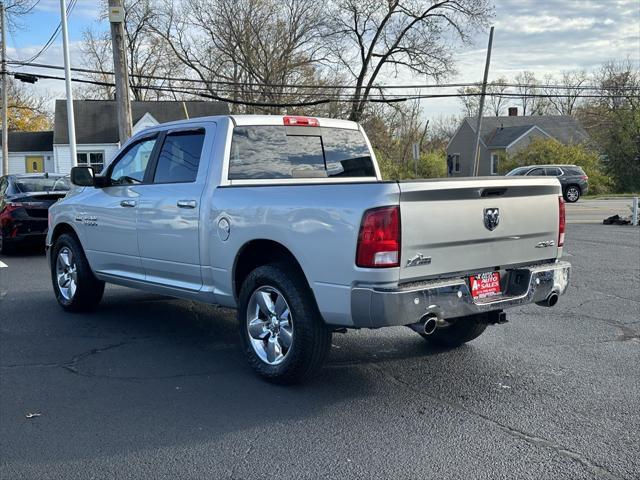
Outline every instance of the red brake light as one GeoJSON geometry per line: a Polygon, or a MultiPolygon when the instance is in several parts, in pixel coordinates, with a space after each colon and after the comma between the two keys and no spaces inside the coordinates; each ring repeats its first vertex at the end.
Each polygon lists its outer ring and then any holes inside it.
{"type": "Polygon", "coordinates": [[[582,180],[588,180],[588,176],[586,175],[584,175],[579,178],[582,180]]]}
{"type": "Polygon", "coordinates": [[[559,197],[559,228],[558,243],[558,247],[562,247],[564,245],[565,235],[566,220],[565,203],[562,197],[559,197]]]}
{"type": "Polygon", "coordinates": [[[283,116],[284,126],[303,126],[318,127],[320,126],[319,122],[317,118],[302,116],[283,116]]]}
{"type": "Polygon", "coordinates": [[[356,263],[357,267],[372,268],[395,267],[399,266],[400,254],[400,213],[398,205],[371,209],[364,213],[359,233],[356,257],[356,263]]]}

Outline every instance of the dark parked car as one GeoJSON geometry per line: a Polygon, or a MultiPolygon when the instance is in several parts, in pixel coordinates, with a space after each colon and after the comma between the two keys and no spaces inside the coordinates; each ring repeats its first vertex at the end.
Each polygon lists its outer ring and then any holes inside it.
{"type": "Polygon", "coordinates": [[[68,176],[43,173],[45,174],[17,174],[0,177],[0,253],[6,253],[21,243],[44,242],[48,226],[48,210],[51,205],[65,196],[70,187],[68,176]]]}
{"type": "Polygon", "coordinates": [[[517,167],[505,175],[512,176],[516,175],[521,176],[554,176],[558,178],[561,184],[564,198],[568,202],[574,203],[583,195],[587,193],[588,189],[588,177],[581,167],[573,165],[536,165],[530,166],[517,167]]]}

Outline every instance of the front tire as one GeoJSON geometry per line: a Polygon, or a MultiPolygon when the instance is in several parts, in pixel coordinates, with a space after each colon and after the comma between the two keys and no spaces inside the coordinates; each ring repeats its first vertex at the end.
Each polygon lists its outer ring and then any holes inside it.
{"type": "Polygon", "coordinates": [[[105,283],[97,279],[91,270],[81,245],[75,236],[68,234],[62,234],[56,241],[52,249],[51,263],[50,267],[54,292],[59,305],[65,310],[73,312],[89,311],[95,309],[101,301],[105,287],[105,283]]]}
{"type": "Polygon", "coordinates": [[[450,348],[455,348],[460,346],[465,343],[469,342],[480,336],[485,330],[487,326],[486,315],[473,315],[449,320],[449,325],[442,327],[438,327],[431,335],[419,334],[430,343],[443,347],[450,348]]]}
{"type": "Polygon", "coordinates": [[[581,195],[581,191],[579,187],[575,185],[569,185],[565,191],[564,197],[566,201],[570,203],[574,203],[578,201],[581,195]]]}
{"type": "Polygon", "coordinates": [[[325,324],[319,312],[312,294],[302,274],[296,269],[286,264],[271,264],[256,268],[248,276],[242,286],[239,297],[238,317],[242,346],[249,363],[256,373],[271,382],[283,384],[297,383],[311,376],[320,369],[327,357],[330,349],[332,332],[325,324]]]}

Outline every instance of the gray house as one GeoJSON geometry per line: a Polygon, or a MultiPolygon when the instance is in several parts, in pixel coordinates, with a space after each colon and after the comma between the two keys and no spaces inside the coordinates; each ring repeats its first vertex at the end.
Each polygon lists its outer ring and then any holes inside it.
{"type": "MultiPolygon", "coordinates": [[[[480,137],[479,176],[498,175],[500,158],[514,153],[530,144],[533,139],[538,137],[553,138],[565,144],[582,143],[588,140],[588,135],[575,118],[568,116],[518,116],[511,110],[512,115],[496,117],[483,117],[480,137]]],[[[473,176],[474,151],[477,118],[467,117],[463,121],[447,146],[447,161],[449,168],[449,176],[473,176]]]]}

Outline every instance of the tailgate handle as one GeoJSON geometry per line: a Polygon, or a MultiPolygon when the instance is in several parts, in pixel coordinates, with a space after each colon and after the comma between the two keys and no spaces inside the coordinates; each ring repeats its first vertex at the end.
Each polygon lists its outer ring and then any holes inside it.
{"type": "Polygon", "coordinates": [[[488,197],[501,196],[505,194],[507,190],[507,188],[487,188],[482,190],[480,196],[483,197],[488,197]]]}

